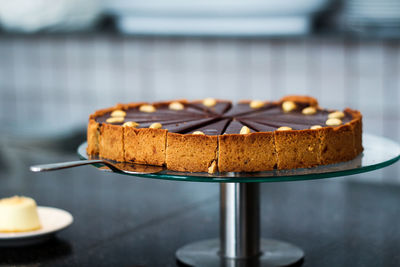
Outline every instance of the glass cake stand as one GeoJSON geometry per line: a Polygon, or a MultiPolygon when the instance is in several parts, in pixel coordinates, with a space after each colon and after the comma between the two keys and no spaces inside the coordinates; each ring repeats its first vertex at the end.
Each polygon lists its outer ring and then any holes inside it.
{"type": "MultiPolygon", "coordinates": [[[[285,266],[299,263],[304,257],[303,250],[292,244],[277,240],[260,238],[260,183],[308,180],[343,176],[372,171],[391,165],[400,159],[400,145],[388,139],[364,133],[363,138],[364,152],[353,160],[342,163],[316,167],[307,169],[279,170],[251,173],[219,173],[215,174],[201,173],[179,172],[162,169],[158,173],[138,174],[131,170],[135,168],[135,164],[124,164],[120,173],[142,177],[169,180],[200,182],[220,183],[220,239],[210,239],[191,243],[181,248],[175,253],[179,262],[192,266],[285,266]]],[[[81,159],[88,159],[85,142],[79,146],[78,153],[81,159]]],[[[110,171],[110,169],[100,164],[94,164],[99,170],[110,171]]]]}

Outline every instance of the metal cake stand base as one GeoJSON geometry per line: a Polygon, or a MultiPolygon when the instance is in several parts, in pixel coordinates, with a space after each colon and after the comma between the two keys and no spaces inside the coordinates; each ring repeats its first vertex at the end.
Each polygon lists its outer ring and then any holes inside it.
{"type": "Polygon", "coordinates": [[[176,256],[179,262],[191,266],[207,266],[211,267],[232,266],[238,267],[251,266],[286,266],[293,265],[297,263],[301,263],[305,253],[300,248],[288,243],[271,239],[261,239],[260,254],[250,258],[227,258],[221,255],[220,250],[220,243],[219,239],[210,239],[189,244],[181,248],[176,252],[176,256]]]}
{"type": "Polygon", "coordinates": [[[304,252],[299,248],[294,245],[281,241],[269,239],[260,239],[260,190],[259,183],[220,183],[220,238],[201,241],[189,244],[179,249],[176,253],[177,260],[181,263],[191,266],[205,266],[209,267],[216,266],[233,266],[237,267],[246,266],[287,266],[300,263],[304,257],[304,252]]]}

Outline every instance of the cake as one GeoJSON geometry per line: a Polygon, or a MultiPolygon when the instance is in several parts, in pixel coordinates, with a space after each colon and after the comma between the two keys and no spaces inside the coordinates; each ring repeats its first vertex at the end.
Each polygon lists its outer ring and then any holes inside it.
{"type": "Polygon", "coordinates": [[[90,116],[87,133],[87,154],[120,162],[128,162],[164,166],[169,170],[195,172],[251,172],[281,169],[306,168],[351,160],[363,151],[362,142],[362,117],[359,111],[348,108],[342,111],[322,109],[315,98],[307,96],[287,96],[277,101],[246,100],[235,103],[229,101],[210,98],[195,101],[181,100],[151,103],[142,103],[119,104],[113,107],[99,110],[90,116]]]}
{"type": "Polygon", "coordinates": [[[41,228],[41,226],[38,215],[36,203],[32,198],[15,196],[13,197],[0,199],[0,232],[20,232],[31,231],[36,230],[41,228]]]}

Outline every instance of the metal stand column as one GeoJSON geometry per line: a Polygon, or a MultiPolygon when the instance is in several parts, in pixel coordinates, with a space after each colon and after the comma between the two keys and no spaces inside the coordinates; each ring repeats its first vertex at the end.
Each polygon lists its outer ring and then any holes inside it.
{"type": "Polygon", "coordinates": [[[221,256],[226,258],[241,259],[254,257],[260,254],[260,213],[259,184],[255,183],[239,184],[241,183],[229,183],[225,184],[221,184],[220,191],[220,234],[221,248],[220,246],[221,256]]]}
{"type": "Polygon", "coordinates": [[[291,244],[281,241],[269,239],[260,239],[260,192],[259,183],[221,183],[220,188],[220,239],[213,239],[201,241],[189,244],[181,248],[176,252],[176,256],[179,262],[191,266],[219,266],[243,267],[246,266],[287,266],[300,262],[304,256],[304,252],[299,248],[291,244]]]}

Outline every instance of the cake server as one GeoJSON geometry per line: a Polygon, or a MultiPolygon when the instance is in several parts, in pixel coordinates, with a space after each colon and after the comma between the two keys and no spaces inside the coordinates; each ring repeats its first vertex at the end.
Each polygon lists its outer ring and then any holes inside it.
{"type": "Polygon", "coordinates": [[[104,164],[104,168],[108,169],[114,172],[120,173],[135,174],[144,174],[157,173],[163,170],[163,167],[157,166],[144,165],[128,163],[113,163],[109,161],[101,159],[96,159],[92,160],[83,160],[66,162],[46,164],[30,166],[30,170],[33,172],[41,172],[48,171],[57,170],[75,167],[92,164],[104,164]]]}

